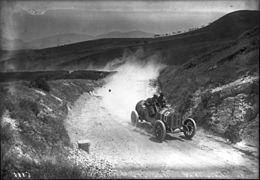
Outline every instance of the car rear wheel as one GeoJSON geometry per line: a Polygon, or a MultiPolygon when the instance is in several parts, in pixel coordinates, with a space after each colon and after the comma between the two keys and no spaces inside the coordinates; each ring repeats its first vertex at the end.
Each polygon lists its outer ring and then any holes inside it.
{"type": "Polygon", "coordinates": [[[138,118],[138,114],[134,111],[132,111],[131,116],[131,121],[132,125],[136,126],[138,122],[139,116],[138,118]]]}
{"type": "Polygon", "coordinates": [[[156,120],[155,122],[154,129],[154,133],[157,140],[162,141],[165,139],[166,133],[166,128],[164,124],[161,120],[156,120]]]}
{"type": "Polygon", "coordinates": [[[184,131],[184,134],[186,138],[191,139],[195,134],[197,129],[195,121],[191,118],[189,118],[185,120],[184,123],[183,127],[184,131]]]}

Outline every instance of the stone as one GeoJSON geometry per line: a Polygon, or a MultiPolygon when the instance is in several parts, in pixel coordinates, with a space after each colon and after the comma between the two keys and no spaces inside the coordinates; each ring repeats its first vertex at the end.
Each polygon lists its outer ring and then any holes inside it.
{"type": "Polygon", "coordinates": [[[90,150],[90,141],[88,140],[80,140],[76,143],[78,144],[78,148],[83,150],[87,152],[88,154],[90,150]]]}

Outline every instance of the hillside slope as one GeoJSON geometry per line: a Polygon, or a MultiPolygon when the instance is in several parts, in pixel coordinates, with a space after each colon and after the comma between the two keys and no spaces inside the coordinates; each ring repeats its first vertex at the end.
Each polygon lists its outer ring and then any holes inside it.
{"type": "Polygon", "coordinates": [[[93,39],[94,37],[90,35],[82,34],[77,34],[69,33],[67,34],[63,34],[47,37],[39,39],[36,39],[29,42],[27,42],[25,47],[28,49],[40,49],[49,47],[53,47],[62,45],[74,43],[78,42],[87,41],[93,39]]]}
{"type": "Polygon", "coordinates": [[[171,66],[165,69],[160,75],[159,80],[162,90],[166,95],[169,101],[177,110],[183,118],[190,116],[194,117],[198,124],[200,126],[207,130],[212,131],[217,134],[228,139],[232,142],[238,142],[242,140],[257,147],[258,145],[259,111],[258,112],[259,101],[259,26],[251,30],[246,32],[236,40],[223,47],[204,54],[196,58],[192,59],[178,68],[171,66]]]}
{"type": "Polygon", "coordinates": [[[27,42],[25,42],[19,39],[11,40],[6,39],[2,38],[1,43],[1,47],[0,49],[7,50],[13,50],[34,49],[39,49],[50,48],[76,43],[92,40],[98,39],[113,38],[150,38],[154,37],[154,34],[141,31],[137,31],[123,32],[116,31],[108,33],[97,35],[98,36],[93,36],[85,34],[77,34],[73,33],[59,34],[41,38],[32,40],[27,42]]]}
{"type": "Polygon", "coordinates": [[[141,31],[137,31],[123,32],[113,31],[115,32],[106,33],[108,34],[103,34],[96,36],[97,39],[110,38],[150,38],[154,36],[154,34],[141,31]]]}
{"type": "Polygon", "coordinates": [[[143,56],[139,59],[144,59],[149,55],[156,53],[161,55],[161,59],[167,64],[172,65],[181,65],[193,57],[219,47],[223,46],[236,38],[245,31],[259,25],[259,11],[238,11],[226,15],[208,26],[194,31],[185,33],[178,35],[161,38],[129,38],[107,39],[96,40],[84,42],[58,47],[39,50],[32,50],[16,51],[8,58],[2,55],[0,59],[5,59],[0,62],[1,71],[8,70],[12,67],[17,70],[44,69],[85,69],[90,66],[100,68],[117,58],[122,58],[125,52],[134,52],[141,48],[144,51],[143,56]]]}
{"type": "Polygon", "coordinates": [[[0,83],[0,106],[1,128],[1,179],[17,179],[15,172],[23,173],[27,172],[27,179],[62,179],[66,178],[73,179],[81,179],[103,177],[111,176],[111,167],[104,161],[88,154],[88,153],[73,146],[64,125],[66,117],[70,108],[83,92],[88,93],[101,84],[101,81],[81,80],[57,80],[55,81],[47,81],[50,87],[50,91],[45,91],[41,88],[33,88],[28,86],[28,82],[24,81],[16,82],[0,83]]]}

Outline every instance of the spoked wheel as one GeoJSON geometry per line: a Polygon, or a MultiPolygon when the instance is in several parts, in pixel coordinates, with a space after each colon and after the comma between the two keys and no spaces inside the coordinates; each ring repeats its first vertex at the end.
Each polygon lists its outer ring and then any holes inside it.
{"type": "Polygon", "coordinates": [[[131,121],[132,125],[136,126],[138,122],[139,116],[138,118],[138,114],[134,111],[132,111],[131,116],[131,121]]]}
{"type": "Polygon", "coordinates": [[[164,123],[160,120],[156,120],[155,122],[154,129],[154,133],[157,140],[162,141],[165,139],[166,133],[166,129],[164,123]]]}
{"type": "Polygon", "coordinates": [[[185,120],[184,123],[183,127],[184,131],[184,134],[186,138],[191,139],[195,134],[197,129],[195,121],[191,118],[189,118],[185,120]]]}

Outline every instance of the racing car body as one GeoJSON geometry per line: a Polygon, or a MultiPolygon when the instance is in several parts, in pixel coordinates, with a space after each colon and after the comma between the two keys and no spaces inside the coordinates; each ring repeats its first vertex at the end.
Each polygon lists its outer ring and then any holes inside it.
{"type": "Polygon", "coordinates": [[[174,109],[169,106],[169,105],[163,108],[158,108],[158,106],[148,107],[143,99],[136,104],[135,111],[132,111],[131,116],[131,120],[132,124],[136,126],[139,121],[145,121],[149,122],[153,126],[154,132],[155,135],[158,140],[162,141],[165,139],[166,133],[173,133],[176,129],[180,129],[180,131],[184,133],[185,137],[189,138],[190,139],[195,135],[197,127],[195,122],[192,118],[188,118],[184,120],[177,116],[177,114],[174,109]],[[149,108],[155,108],[152,110],[156,113],[151,113],[149,112],[149,108]]]}

